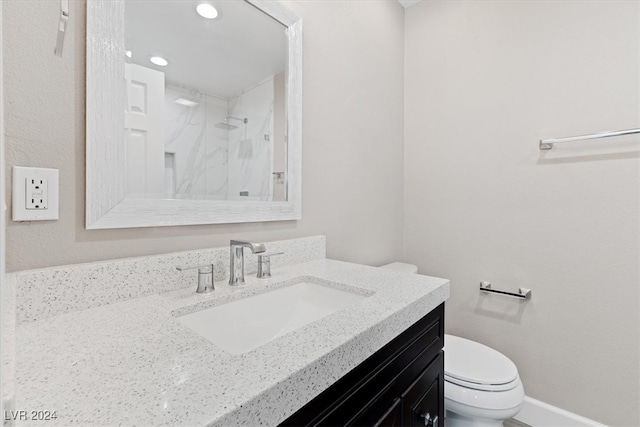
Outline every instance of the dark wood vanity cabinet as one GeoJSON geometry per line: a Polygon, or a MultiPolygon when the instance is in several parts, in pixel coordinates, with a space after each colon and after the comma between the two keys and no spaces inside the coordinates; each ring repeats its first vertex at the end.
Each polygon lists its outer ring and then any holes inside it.
{"type": "Polygon", "coordinates": [[[283,422],[280,426],[427,426],[440,427],[444,425],[444,355],[442,350],[444,341],[444,304],[442,304],[413,325],[283,422]]]}

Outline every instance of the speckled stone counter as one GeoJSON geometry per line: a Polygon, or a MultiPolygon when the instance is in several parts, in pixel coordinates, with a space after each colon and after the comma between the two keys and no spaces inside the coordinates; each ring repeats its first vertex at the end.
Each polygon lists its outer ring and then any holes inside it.
{"type": "Polygon", "coordinates": [[[224,282],[216,282],[216,292],[209,294],[195,294],[193,285],[184,289],[153,295],[60,315],[18,325],[16,352],[19,356],[16,366],[16,409],[28,411],[56,411],[57,420],[21,422],[17,425],[236,426],[276,425],[448,298],[448,280],[323,259],[273,270],[271,279],[247,278],[247,285],[231,288],[224,282]],[[248,353],[237,355],[225,353],[178,322],[174,315],[194,305],[205,306],[254,294],[278,287],[282,282],[301,276],[311,276],[375,292],[356,304],[296,330],[248,353]]]}

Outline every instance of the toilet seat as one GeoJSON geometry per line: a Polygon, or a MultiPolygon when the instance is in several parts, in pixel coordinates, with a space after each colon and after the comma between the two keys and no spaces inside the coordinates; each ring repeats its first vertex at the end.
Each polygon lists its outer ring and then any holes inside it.
{"type": "Polygon", "coordinates": [[[495,350],[479,343],[459,337],[445,334],[445,381],[476,390],[489,391],[506,391],[517,387],[520,382],[517,369],[514,363],[507,357],[495,350]]]}
{"type": "Polygon", "coordinates": [[[488,385],[462,381],[458,379],[445,375],[445,381],[463,387],[480,391],[487,391],[492,392],[507,391],[517,387],[520,381],[513,381],[509,383],[505,384],[495,385],[488,385]]]}

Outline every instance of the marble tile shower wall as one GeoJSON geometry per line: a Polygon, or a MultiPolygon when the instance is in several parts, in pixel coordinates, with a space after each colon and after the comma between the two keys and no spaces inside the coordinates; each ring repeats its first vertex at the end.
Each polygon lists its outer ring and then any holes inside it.
{"type": "Polygon", "coordinates": [[[171,198],[226,199],[227,193],[227,181],[228,131],[214,127],[216,123],[224,122],[228,109],[228,102],[224,99],[168,84],[165,89],[165,143],[166,195],[171,198]],[[191,106],[182,105],[175,102],[180,97],[198,104],[191,106]]]}
{"type": "MultiPolygon", "coordinates": [[[[229,268],[229,247],[216,248],[174,253],[145,257],[65,266],[11,273],[15,286],[17,323],[40,320],[62,314],[86,309],[144,296],[171,291],[191,286],[196,287],[197,281],[197,270],[182,272],[176,271],[175,266],[192,266],[213,263],[215,281],[227,280],[229,268]]],[[[273,258],[272,269],[276,268],[325,258],[326,239],[323,235],[304,238],[269,242],[265,242],[268,252],[284,252],[284,254],[273,258]]],[[[245,256],[245,275],[252,275],[257,271],[257,257],[249,252],[245,256]]]]}
{"type": "Polygon", "coordinates": [[[169,198],[223,200],[227,199],[234,200],[240,199],[269,200],[273,192],[273,128],[274,80],[270,78],[253,87],[249,88],[233,99],[228,100],[170,84],[165,87],[165,195],[169,198]],[[246,124],[233,118],[228,122],[237,128],[229,130],[217,128],[216,124],[224,122],[227,116],[248,120],[246,124]],[[181,98],[197,103],[192,106],[186,106],[175,102],[181,98]]]}

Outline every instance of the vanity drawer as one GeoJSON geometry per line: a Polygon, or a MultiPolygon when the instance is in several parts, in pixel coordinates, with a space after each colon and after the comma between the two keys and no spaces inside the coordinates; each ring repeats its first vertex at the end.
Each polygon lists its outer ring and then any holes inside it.
{"type": "Polygon", "coordinates": [[[431,362],[435,360],[443,346],[444,322],[444,303],[417,322],[322,393],[282,423],[283,426],[295,426],[374,425],[382,421],[387,413],[394,408],[394,403],[409,387],[431,362]]]}
{"type": "Polygon", "coordinates": [[[374,427],[402,427],[402,402],[400,398],[396,398],[391,407],[379,420],[374,423],[374,427]]]}

